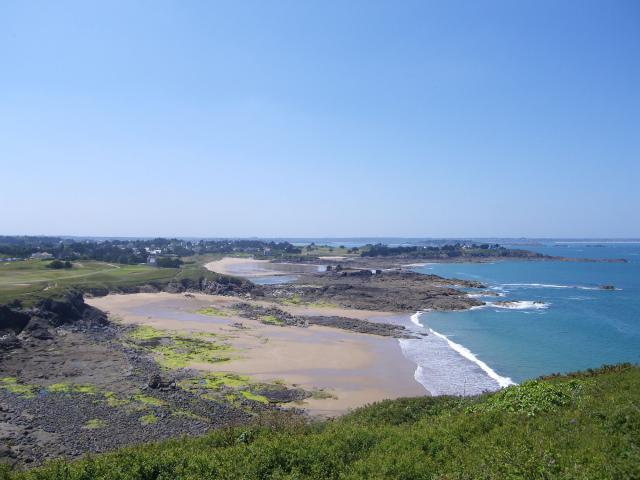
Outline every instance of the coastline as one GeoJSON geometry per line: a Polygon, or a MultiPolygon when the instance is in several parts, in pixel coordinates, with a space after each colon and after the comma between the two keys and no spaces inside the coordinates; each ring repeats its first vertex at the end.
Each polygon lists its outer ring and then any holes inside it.
{"type": "Polygon", "coordinates": [[[276,276],[289,275],[297,273],[308,273],[317,271],[318,266],[313,264],[291,263],[275,263],[270,260],[261,260],[245,257],[224,257],[221,259],[206,263],[204,267],[213,272],[227,275],[238,276],[249,279],[271,276],[276,276]]]}
{"type": "MultiPolygon", "coordinates": [[[[167,293],[141,293],[125,295],[111,295],[86,300],[90,305],[105,311],[122,324],[146,325],[157,329],[216,334],[230,345],[233,353],[229,361],[211,364],[193,363],[187,367],[205,371],[225,372],[246,375],[260,381],[278,381],[307,390],[325,392],[329,398],[307,398],[300,406],[313,415],[336,416],[363,405],[385,399],[430,394],[414,377],[416,365],[404,356],[397,339],[319,326],[304,328],[273,326],[235,315],[229,310],[239,299],[211,295],[195,294],[191,297],[167,293]],[[198,314],[199,309],[212,308],[230,311],[224,315],[216,316],[198,314]],[[233,326],[242,323],[241,329],[233,326]]],[[[362,318],[369,316],[372,312],[351,312],[362,318]]],[[[374,312],[381,318],[386,312],[374,312]]],[[[314,307],[314,314],[322,307],[314,307]]]]}

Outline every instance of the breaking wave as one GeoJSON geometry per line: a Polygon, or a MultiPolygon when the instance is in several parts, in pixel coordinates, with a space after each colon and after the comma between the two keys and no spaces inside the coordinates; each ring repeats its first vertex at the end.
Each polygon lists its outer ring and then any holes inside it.
{"type": "MultiPolygon", "coordinates": [[[[492,391],[515,384],[512,380],[499,374],[467,348],[451,340],[447,336],[428,328],[428,336],[418,339],[399,339],[400,344],[405,356],[415,362],[417,366],[414,376],[431,394],[473,395],[488,391],[492,391]]],[[[421,312],[411,315],[411,322],[422,329],[426,327],[420,322],[421,312]]]]}
{"type": "Polygon", "coordinates": [[[505,287],[509,287],[538,288],[544,288],[567,289],[594,290],[598,290],[600,287],[583,286],[577,285],[559,285],[551,284],[529,283],[507,283],[502,285],[505,287]]]}

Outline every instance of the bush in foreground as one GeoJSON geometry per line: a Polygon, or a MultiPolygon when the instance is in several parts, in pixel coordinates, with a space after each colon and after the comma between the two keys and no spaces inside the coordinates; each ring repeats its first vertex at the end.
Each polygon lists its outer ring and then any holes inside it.
{"type": "Polygon", "coordinates": [[[23,473],[4,473],[0,478],[44,480],[53,479],[173,479],[460,479],[635,479],[640,478],[640,368],[628,364],[564,376],[542,379],[476,398],[428,397],[386,401],[362,408],[338,420],[309,425],[273,422],[251,427],[216,431],[204,437],[178,440],[129,448],[73,463],[60,461],[23,473]]]}

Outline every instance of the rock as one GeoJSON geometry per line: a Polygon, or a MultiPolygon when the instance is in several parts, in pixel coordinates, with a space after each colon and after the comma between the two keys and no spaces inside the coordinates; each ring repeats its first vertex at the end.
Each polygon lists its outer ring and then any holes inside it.
{"type": "Polygon", "coordinates": [[[165,390],[174,389],[176,388],[176,384],[175,380],[165,380],[158,374],[153,374],[149,379],[147,386],[152,389],[156,389],[165,390]]]}
{"type": "Polygon", "coordinates": [[[285,387],[276,389],[274,388],[267,388],[259,390],[255,390],[253,393],[266,397],[271,403],[287,403],[295,401],[300,401],[311,396],[311,393],[299,388],[290,389],[285,387]]]}
{"type": "Polygon", "coordinates": [[[22,343],[19,338],[15,335],[16,334],[12,332],[7,334],[0,337],[0,352],[12,350],[21,347],[22,343]]]}
{"type": "Polygon", "coordinates": [[[11,308],[7,305],[0,305],[0,332],[4,332],[9,333],[9,332],[18,333],[27,325],[30,319],[30,315],[27,313],[16,308],[11,308]]]}
{"type": "Polygon", "coordinates": [[[382,336],[389,336],[397,338],[415,338],[417,337],[403,326],[386,323],[377,323],[352,318],[333,316],[318,316],[314,317],[308,317],[308,322],[313,325],[318,325],[325,326],[358,332],[382,336]]]}
{"type": "Polygon", "coordinates": [[[49,320],[34,315],[24,329],[21,335],[24,336],[29,336],[41,340],[48,340],[54,338],[49,328],[49,320]]]}
{"type": "Polygon", "coordinates": [[[4,457],[15,458],[16,454],[12,449],[5,445],[0,445],[0,458],[6,458],[4,457]]]}
{"type": "Polygon", "coordinates": [[[159,291],[158,288],[153,285],[147,284],[140,287],[139,290],[140,293],[156,293],[159,291]]]}

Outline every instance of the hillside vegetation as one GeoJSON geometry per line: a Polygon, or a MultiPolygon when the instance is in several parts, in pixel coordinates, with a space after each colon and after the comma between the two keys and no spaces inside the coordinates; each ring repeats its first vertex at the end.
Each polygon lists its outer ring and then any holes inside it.
{"type": "Polygon", "coordinates": [[[74,287],[84,290],[118,288],[154,283],[164,284],[169,282],[181,275],[200,275],[204,271],[197,265],[187,265],[184,269],[150,267],[146,265],[119,265],[89,260],[73,262],[73,268],[63,269],[48,268],[51,262],[46,260],[25,260],[8,263],[0,263],[0,304],[17,299],[25,301],[35,300],[44,297],[48,297],[74,287]]]}
{"type": "Polygon", "coordinates": [[[73,463],[58,462],[26,472],[0,474],[1,479],[165,479],[407,479],[640,479],[640,368],[626,364],[563,376],[536,380],[492,394],[473,399],[445,397],[428,397],[387,401],[365,407],[335,421],[304,424],[287,417],[264,419],[253,427],[220,430],[206,436],[135,447],[73,463]]]}

